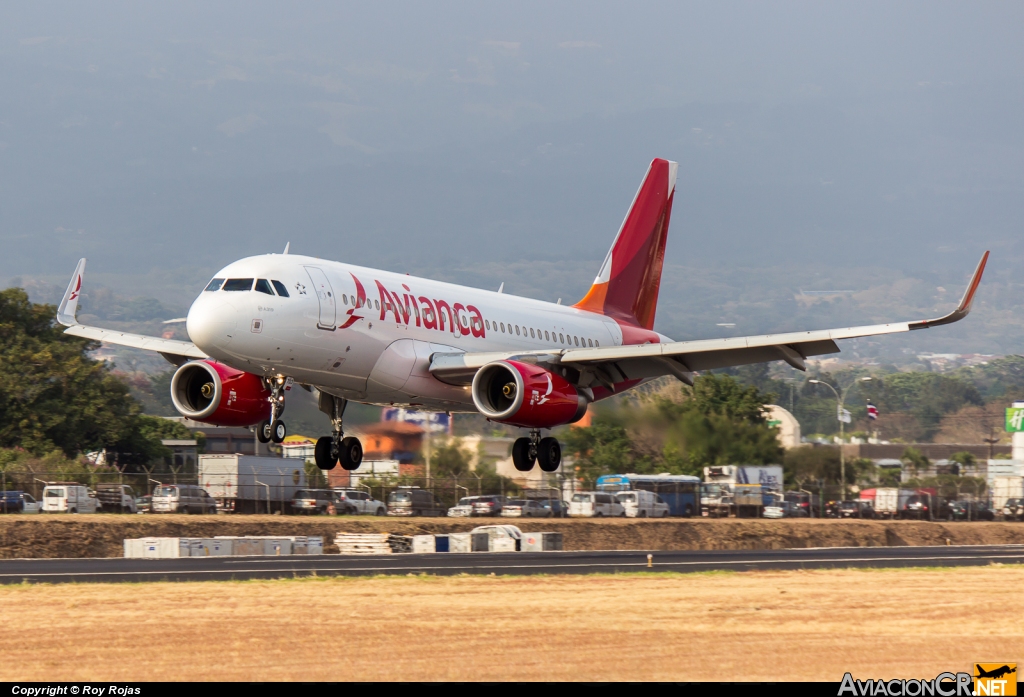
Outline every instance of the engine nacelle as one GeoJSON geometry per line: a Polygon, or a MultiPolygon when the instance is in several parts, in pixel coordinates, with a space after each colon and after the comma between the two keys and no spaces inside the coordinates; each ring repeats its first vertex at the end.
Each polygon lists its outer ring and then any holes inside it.
{"type": "Polygon", "coordinates": [[[268,417],[270,412],[269,398],[270,393],[259,376],[232,368],[212,360],[202,360],[185,363],[177,369],[171,380],[171,396],[175,407],[184,417],[218,426],[237,427],[250,426],[268,417]]]}
{"type": "Polygon", "coordinates": [[[590,401],[589,396],[561,377],[541,367],[512,360],[505,360],[489,363],[478,370],[472,384],[472,396],[477,409],[490,420],[517,426],[533,428],[549,428],[577,421],[583,417],[590,401]]]}

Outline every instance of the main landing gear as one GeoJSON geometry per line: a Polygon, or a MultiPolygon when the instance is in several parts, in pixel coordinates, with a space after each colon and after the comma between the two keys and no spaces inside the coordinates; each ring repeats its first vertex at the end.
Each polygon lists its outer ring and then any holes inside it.
{"type": "Polygon", "coordinates": [[[526,472],[532,470],[536,461],[543,472],[556,472],[561,462],[561,452],[560,445],[557,439],[553,437],[547,437],[541,438],[539,429],[530,430],[530,436],[517,439],[513,444],[512,451],[513,463],[517,471],[526,472]]]}
{"type": "Polygon", "coordinates": [[[279,419],[285,408],[285,398],[284,393],[289,386],[291,378],[278,377],[264,378],[264,383],[271,393],[269,399],[271,410],[270,418],[259,422],[256,426],[257,439],[262,443],[274,442],[279,444],[284,440],[287,434],[287,429],[285,423],[279,419]]]}
{"type": "Polygon", "coordinates": [[[321,392],[319,402],[319,409],[329,415],[331,419],[333,435],[319,438],[315,444],[314,457],[317,467],[323,470],[332,470],[339,462],[343,469],[350,471],[358,469],[363,457],[363,450],[359,439],[354,437],[343,437],[343,414],[347,404],[347,400],[321,392]]]}

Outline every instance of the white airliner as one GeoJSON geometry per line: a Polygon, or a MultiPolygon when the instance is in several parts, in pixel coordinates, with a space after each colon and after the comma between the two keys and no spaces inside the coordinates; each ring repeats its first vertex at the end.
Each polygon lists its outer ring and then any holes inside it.
{"type": "Polygon", "coordinates": [[[837,340],[910,331],[958,321],[968,314],[989,254],[985,252],[958,307],[946,316],[930,320],[772,335],[676,342],[653,329],[678,164],[657,158],[653,160],[588,294],[573,307],[315,258],[285,253],[250,257],[231,263],[216,274],[188,311],[187,330],[192,343],[124,333],[79,324],[75,318],[86,260],[80,261],[56,315],[69,334],[103,342],[157,351],[177,367],[170,388],[177,411],[190,419],[225,426],[255,426],[259,440],[281,442],[287,433],[282,417],[286,393],[296,383],[319,394],[319,406],[331,419],[333,435],[318,439],[314,456],[320,469],[358,469],[363,449],[355,437],[344,437],[343,416],[348,400],[432,411],[478,411],[491,420],[528,429],[529,435],[514,441],[513,460],[518,470],[556,471],[561,459],[559,442],[540,431],[580,420],[590,403],[624,391],[653,378],[669,374],[690,385],[695,371],[779,360],[804,371],[806,357],[838,352],[837,340]]]}

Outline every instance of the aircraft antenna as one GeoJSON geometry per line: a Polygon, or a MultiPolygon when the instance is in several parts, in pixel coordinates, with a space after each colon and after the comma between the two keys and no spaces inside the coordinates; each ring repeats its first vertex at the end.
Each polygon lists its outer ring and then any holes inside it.
{"type": "Polygon", "coordinates": [[[290,241],[288,242],[287,242],[283,252],[284,256],[285,255],[289,254],[290,245],[290,241]]]}
{"type": "Polygon", "coordinates": [[[498,290],[497,289],[497,293],[501,293],[503,292],[504,282],[501,282],[501,283],[498,290]]]}

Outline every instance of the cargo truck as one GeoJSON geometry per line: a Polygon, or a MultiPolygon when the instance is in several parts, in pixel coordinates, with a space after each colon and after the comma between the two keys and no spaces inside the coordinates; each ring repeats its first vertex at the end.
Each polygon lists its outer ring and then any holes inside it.
{"type": "Polygon", "coordinates": [[[991,483],[992,508],[998,511],[1004,509],[1009,499],[1017,499],[1024,498],[1024,478],[1017,476],[994,477],[991,483]]]}
{"type": "Polygon", "coordinates": [[[307,487],[303,463],[292,459],[238,455],[209,455],[199,455],[198,472],[199,485],[216,501],[218,509],[225,512],[258,513],[287,512],[289,504],[298,489],[307,487]]]}
{"type": "Polygon", "coordinates": [[[782,466],[765,466],[727,465],[704,467],[704,482],[701,486],[701,514],[706,517],[720,517],[733,515],[739,517],[760,517],[764,507],[775,502],[778,496],[782,496],[782,466]]]}

